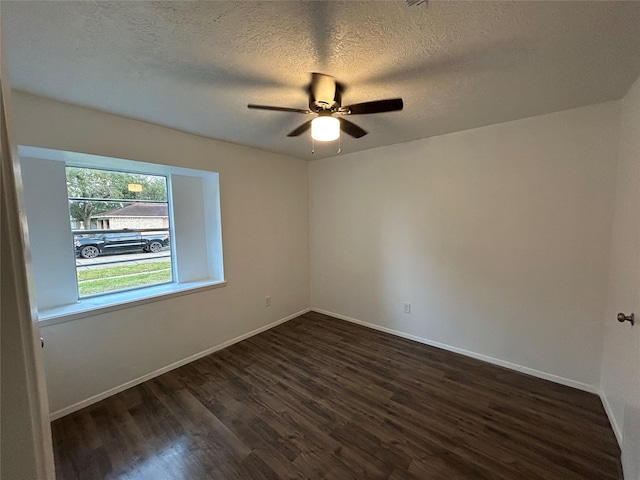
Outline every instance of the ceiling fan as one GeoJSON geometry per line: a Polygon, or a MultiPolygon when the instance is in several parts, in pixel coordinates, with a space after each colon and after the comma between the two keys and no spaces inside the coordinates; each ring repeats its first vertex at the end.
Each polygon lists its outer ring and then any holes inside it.
{"type": "Polygon", "coordinates": [[[340,130],[355,138],[360,138],[367,135],[367,131],[344,118],[349,115],[356,115],[398,111],[403,109],[403,100],[399,98],[381,100],[366,102],[345,106],[341,105],[343,87],[331,76],[318,73],[312,73],[312,79],[309,89],[309,109],[298,109],[283,107],[249,104],[247,108],[306,114],[312,114],[316,116],[286,135],[290,137],[298,136],[310,129],[312,138],[318,141],[331,141],[339,138],[340,130]]]}

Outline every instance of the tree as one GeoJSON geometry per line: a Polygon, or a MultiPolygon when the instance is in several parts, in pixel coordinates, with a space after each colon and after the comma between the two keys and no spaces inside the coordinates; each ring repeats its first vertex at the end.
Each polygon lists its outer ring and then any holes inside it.
{"type": "Polygon", "coordinates": [[[66,171],[68,196],[70,197],[70,214],[73,219],[82,223],[85,229],[91,229],[91,218],[96,215],[126,206],[126,200],[134,199],[139,200],[167,201],[166,181],[165,177],[74,167],[67,167],[66,171]],[[143,189],[139,192],[131,191],[128,186],[132,184],[141,185],[143,189]]]}

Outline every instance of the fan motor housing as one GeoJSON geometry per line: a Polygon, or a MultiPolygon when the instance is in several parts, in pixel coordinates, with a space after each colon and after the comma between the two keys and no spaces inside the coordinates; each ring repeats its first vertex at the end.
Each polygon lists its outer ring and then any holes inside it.
{"type": "Polygon", "coordinates": [[[309,101],[309,108],[311,111],[318,112],[329,110],[330,111],[335,111],[339,109],[341,105],[341,93],[339,88],[336,88],[333,98],[316,98],[312,92],[310,92],[309,101]]]}
{"type": "Polygon", "coordinates": [[[314,112],[331,111],[335,111],[339,109],[341,105],[341,100],[342,86],[336,82],[334,78],[326,75],[314,73],[312,76],[312,82],[309,88],[309,109],[314,112]]]}

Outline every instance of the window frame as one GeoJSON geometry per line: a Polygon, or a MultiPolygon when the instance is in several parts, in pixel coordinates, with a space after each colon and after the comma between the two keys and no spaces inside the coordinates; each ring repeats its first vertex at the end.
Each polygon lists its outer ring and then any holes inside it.
{"type": "MultiPolygon", "coordinates": [[[[140,171],[126,171],[113,169],[99,168],[83,165],[85,166],[71,165],[65,162],[65,173],[67,168],[78,168],[90,170],[99,170],[108,172],[123,173],[129,173],[159,177],[163,178],[165,183],[166,197],[164,201],[141,199],[86,198],[73,197],[68,195],[68,183],[67,186],[67,194],[70,201],[88,201],[122,203],[151,203],[165,205],[167,206],[168,223],[168,228],[128,229],[112,229],[101,227],[95,229],[85,230],[71,229],[75,245],[76,235],[88,234],[115,233],[133,233],[154,232],[167,231],[171,237],[173,233],[173,210],[171,206],[170,188],[171,176],[164,174],[151,174],[140,171]]],[[[177,271],[174,260],[175,256],[174,246],[170,244],[171,281],[122,289],[109,292],[82,296],[80,293],[80,281],[77,275],[79,266],[76,261],[77,295],[78,301],[96,297],[134,290],[143,289],[158,285],[162,285],[176,283],[177,271]]],[[[98,223],[110,222],[108,220],[98,220],[98,223]]]]}
{"type": "MultiPolygon", "coordinates": [[[[169,227],[173,260],[172,265],[173,282],[132,289],[78,299],[77,282],[75,278],[74,292],[75,302],[70,302],[68,287],[62,287],[68,298],[59,305],[35,305],[40,326],[69,321],[206,290],[225,286],[222,240],[222,227],[220,201],[219,173],[161,164],[35,147],[19,146],[18,150],[24,167],[30,159],[62,162],[62,170],[68,167],[93,168],[145,174],[167,176],[167,199],[171,219],[169,227]],[[179,222],[175,208],[182,212],[189,212],[179,222]]],[[[37,271],[47,272],[44,263],[36,258],[39,252],[33,251],[32,269],[35,279],[35,298],[39,295],[37,271]]],[[[75,277],[75,251],[67,204],[66,215],[67,227],[71,240],[68,254],[73,249],[73,273],[75,277]]],[[[29,201],[25,201],[27,230],[31,230],[29,201]]],[[[23,178],[23,194],[28,197],[28,182],[23,178]]],[[[67,186],[65,180],[64,193],[68,203],[67,186]]],[[[52,168],[58,168],[58,164],[51,163],[52,168]]],[[[60,238],[59,242],[62,246],[65,240],[60,238]]],[[[53,188],[58,189],[57,183],[53,188]]]]}

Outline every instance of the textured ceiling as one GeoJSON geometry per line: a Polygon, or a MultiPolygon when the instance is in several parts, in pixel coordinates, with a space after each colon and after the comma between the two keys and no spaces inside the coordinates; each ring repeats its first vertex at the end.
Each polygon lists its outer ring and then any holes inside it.
{"type": "MultiPolygon", "coordinates": [[[[284,135],[309,118],[299,114],[249,110],[248,103],[307,108],[306,88],[312,71],[332,75],[345,86],[343,105],[398,96],[406,102],[402,112],[349,117],[371,133],[358,140],[342,135],[342,151],[346,153],[621,98],[640,73],[640,2],[524,2],[437,2],[410,7],[402,0],[359,2],[354,1],[174,2],[29,1],[3,2],[2,12],[9,70],[14,88],[214,138],[307,159],[312,158],[310,134],[291,139],[284,135]]],[[[316,158],[336,155],[337,142],[316,146],[316,158]]]]}

